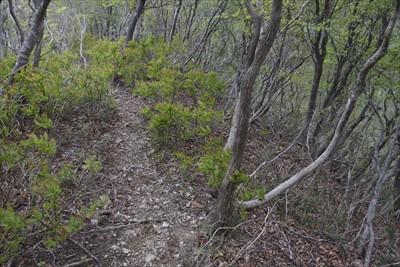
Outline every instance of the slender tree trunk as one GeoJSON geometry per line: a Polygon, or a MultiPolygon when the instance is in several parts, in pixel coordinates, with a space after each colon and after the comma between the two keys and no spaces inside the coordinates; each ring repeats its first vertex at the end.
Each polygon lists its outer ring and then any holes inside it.
{"type": "Polygon", "coordinates": [[[386,28],[383,39],[378,49],[364,64],[359,71],[355,85],[350,97],[347,101],[346,107],[342,113],[339,121],[336,127],[333,137],[325,151],[313,162],[290,178],[276,187],[265,195],[263,200],[252,200],[241,203],[248,209],[253,209],[264,205],[281,194],[314,171],[327,161],[333,152],[338,143],[343,141],[342,136],[350,116],[356,105],[356,103],[360,95],[364,91],[366,84],[366,77],[369,72],[378,62],[381,59],[387,54],[390,38],[398,17],[400,8],[400,0],[396,0],[396,10],[386,28]]]}
{"type": "Polygon", "coordinates": [[[35,12],[34,17],[31,28],[28,35],[23,44],[20,51],[15,64],[12,70],[12,73],[15,73],[28,64],[29,57],[35,46],[38,42],[40,35],[41,30],[41,26],[45,17],[46,11],[51,1],[52,0],[43,0],[41,4],[39,9],[35,12]]]}
{"type": "Polygon", "coordinates": [[[142,27],[143,20],[143,16],[142,15],[139,19],[139,20],[135,28],[132,40],[136,42],[139,40],[140,35],[142,27]]]}
{"type": "MultiPolygon", "coordinates": [[[[316,36],[312,47],[312,51],[314,63],[314,73],[309,100],[308,107],[305,120],[303,129],[300,138],[303,145],[308,145],[308,139],[311,121],[313,117],[315,112],[318,94],[321,78],[322,77],[324,61],[326,56],[326,49],[328,41],[328,33],[324,30],[319,30],[316,34],[316,36]]],[[[324,8],[322,14],[319,14],[319,0],[316,0],[316,5],[317,25],[321,25],[326,22],[329,18],[331,13],[330,0],[325,0],[324,8]]]]}
{"type": "Polygon", "coordinates": [[[22,46],[24,42],[24,34],[22,28],[16,15],[15,14],[14,8],[12,0],[8,0],[9,6],[9,10],[10,14],[12,17],[15,23],[19,33],[20,41],[20,45],[22,46]]]}
{"type": "Polygon", "coordinates": [[[243,75],[239,89],[239,98],[235,107],[233,122],[228,140],[225,148],[233,152],[232,160],[219,191],[218,199],[214,210],[210,213],[208,218],[213,224],[214,230],[226,223],[231,214],[232,208],[233,197],[236,186],[234,182],[232,182],[231,177],[234,176],[235,172],[241,168],[248,129],[251,110],[251,105],[252,92],[255,81],[259,73],[260,69],[276,38],[279,28],[282,12],[282,0],[274,0],[271,12],[271,17],[266,35],[259,41],[262,20],[260,16],[255,10],[249,0],[245,0],[245,5],[252,18],[254,25],[254,31],[247,57],[246,69],[243,75]]]}
{"type": "Polygon", "coordinates": [[[185,62],[185,66],[186,65],[193,60],[197,53],[197,59],[193,61],[197,63],[204,51],[204,49],[209,39],[212,35],[216,27],[220,21],[221,20],[221,16],[220,16],[226,9],[228,1],[226,0],[221,0],[218,7],[214,12],[211,17],[208,21],[206,28],[202,37],[200,41],[194,48],[187,58],[185,62]]]}
{"type": "Polygon", "coordinates": [[[175,9],[174,18],[173,16],[173,21],[169,38],[169,41],[172,42],[175,34],[176,28],[176,26],[180,12],[182,5],[182,1],[184,0],[178,0],[178,3],[175,9]]]}
{"type": "Polygon", "coordinates": [[[111,22],[112,24],[112,20],[113,6],[108,6],[106,9],[107,16],[106,23],[105,35],[107,38],[111,38],[113,37],[111,33],[112,33],[111,26],[112,28],[111,22]]]}
{"type": "Polygon", "coordinates": [[[193,8],[191,8],[190,14],[186,24],[185,32],[183,40],[185,41],[190,39],[190,36],[191,30],[194,20],[198,5],[199,0],[195,0],[193,6],[193,8]]]}
{"type": "Polygon", "coordinates": [[[131,16],[125,41],[124,40],[123,48],[126,48],[127,44],[132,40],[134,31],[137,24],[139,18],[143,12],[144,11],[144,7],[146,0],[138,0],[136,8],[134,12],[133,12],[131,16]]]}
{"type": "MultiPolygon", "coordinates": [[[[388,149],[386,158],[382,164],[381,163],[378,158],[379,156],[379,144],[375,145],[374,161],[377,166],[376,167],[378,175],[378,180],[376,184],[372,198],[369,204],[365,222],[364,226],[364,230],[360,237],[359,242],[359,252],[364,258],[364,267],[369,267],[371,260],[372,253],[375,237],[373,223],[375,217],[378,201],[381,195],[382,190],[383,186],[389,178],[393,176],[399,170],[396,170],[398,166],[396,166],[392,173],[387,171],[397,155],[393,153],[394,148],[395,150],[397,136],[399,136],[400,130],[400,126],[397,125],[396,133],[388,149]]],[[[382,140],[384,133],[382,133],[382,137],[381,140],[382,140]]],[[[386,130],[382,129],[382,132],[386,130]]]]}
{"type": "Polygon", "coordinates": [[[39,68],[39,65],[40,59],[43,43],[44,25],[44,23],[42,23],[37,45],[36,44],[34,55],[33,64],[33,68],[39,68]]]}
{"type": "MultiPolygon", "coordinates": [[[[40,24],[40,25],[38,41],[35,48],[33,64],[33,68],[39,68],[40,57],[42,49],[43,40],[44,30],[44,18],[40,24]]],[[[41,0],[34,0],[35,10],[35,11],[39,10],[41,2],[41,0]]]]}

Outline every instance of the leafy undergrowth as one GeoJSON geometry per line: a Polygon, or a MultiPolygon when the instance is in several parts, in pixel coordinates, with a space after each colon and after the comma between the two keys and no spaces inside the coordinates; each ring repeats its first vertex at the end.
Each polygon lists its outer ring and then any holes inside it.
{"type": "MultiPolygon", "coordinates": [[[[350,214],[353,205],[345,199],[346,185],[338,182],[336,178],[336,174],[328,165],[323,167],[311,177],[290,190],[282,197],[261,208],[256,209],[250,212],[238,211],[227,231],[221,230],[222,235],[211,235],[205,228],[201,237],[202,254],[198,258],[198,267],[212,263],[216,266],[363,266],[356,249],[357,245],[357,236],[360,230],[368,201],[357,203],[358,211],[350,214]]],[[[250,174],[265,160],[272,160],[283,151],[287,151],[259,170],[250,181],[243,185],[237,194],[237,198],[246,199],[257,196],[256,192],[262,187],[266,191],[271,189],[307,165],[310,161],[307,154],[298,146],[293,146],[288,142],[263,127],[253,125],[250,130],[249,139],[245,154],[245,170],[250,174]]],[[[399,241],[399,226],[395,219],[385,214],[381,214],[376,221],[377,228],[376,232],[377,240],[374,251],[373,266],[395,266],[399,261],[398,255],[399,241]]]]}
{"type": "MultiPolygon", "coordinates": [[[[97,209],[105,209],[110,201],[108,195],[86,196],[83,189],[102,180],[101,173],[103,166],[114,156],[107,149],[111,136],[107,134],[117,118],[117,106],[111,95],[112,84],[123,84],[132,89],[133,93],[145,99],[147,104],[141,111],[156,150],[153,157],[159,161],[159,171],[174,181],[178,179],[193,190],[197,198],[205,201],[194,202],[201,208],[211,206],[206,188],[218,188],[228,166],[231,155],[223,147],[229,126],[220,107],[226,85],[213,72],[203,73],[194,66],[180,67],[177,53],[185,48],[177,42],[171,46],[150,38],[139,43],[132,43],[121,53],[119,48],[121,43],[101,41],[86,44],[87,68],[82,68],[78,53],[51,54],[42,63],[40,70],[25,70],[15,75],[12,85],[2,84],[7,94],[0,101],[0,263],[5,263],[14,257],[20,258],[19,262],[33,263],[34,250],[40,247],[61,255],[60,244],[87,225],[97,209]],[[64,155],[62,148],[74,146],[73,155],[64,155]]],[[[232,228],[222,236],[212,236],[205,223],[199,230],[198,247],[192,263],[198,266],[223,266],[230,263],[242,266],[349,266],[356,264],[355,239],[362,223],[366,202],[358,204],[357,213],[347,216],[351,204],[342,202],[345,186],[335,181],[333,171],[325,166],[311,178],[291,189],[285,196],[269,206],[247,213],[239,210],[231,222],[232,228]]],[[[261,198],[266,192],[309,163],[308,156],[298,147],[294,146],[262,169],[251,179],[243,173],[250,174],[262,162],[273,157],[291,145],[265,128],[252,127],[246,152],[246,163],[240,175],[242,184],[236,197],[242,199],[261,198]]],[[[387,216],[382,215],[376,220],[387,227],[378,227],[375,260],[376,265],[396,262],[398,243],[398,226],[387,216]]],[[[1,62],[0,71],[5,74],[11,68],[13,59],[9,58],[1,62]]],[[[66,260],[60,255],[59,262],[66,260]]]]}
{"type": "MultiPolygon", "coordinates": [[[[85,225],[89,221],[95,210],[103,205],[104,198],[88,199],[79,197],[79,186],[83,176],[95,176],[102,168],[101,150],[108,141],[101,133],[115,117],[117,106],[110,95],[112,84],[118,81],[133,86],[144,87],[144,81],[154,81],[168,72],[166,62],[170,62],[172,48],[163,43],[150,39],[137,44],[133,43],[120,54],[121,43],[95,40],[86,44],[87,67],[83,68],[78,52],[70,51],[60,54],[50,52],[41,64],[41,69],[31,70],[29,66],[12,77],[13,82],[9,84],[10,77],[6,75],[1,77],[2,87],[5,93],[0,99],[0,264],[21,255],[25,257],[37,246],[42,246],[51,251],[85,225]],[[81,149],[71,162],[62,161],[56,165],[51,165],[59,155],[59,147],[67,144],[72,145],[69,139],[69,133],[79,131],[85,137],[98,138],[98,144],[95,149],[88,151],[81,149]],[[70,199],[71,195],[78,197],[72,208],[65,204],[65,200],[70,199]],[[61,127],[66,127],[63,132],[63,136],[53,136],[61,127]],[[95,128],[97,133],[89,132],[95,128]]],[[[206,122],[213,120],[214,112],[207,113],[209,106],[196,102],[195,112],[190,114],[187,127],[201,127],[201,121],[206,122]]],[[[175,81],[183,79],[184,85],[192,90],[197,86],[195,74],[188,73],[186,77],[178,73],[175,81]]],[[[8,74],[15,59],[8,58],[0,63],[1,73],[8,74]]],[[[188,112],[184,108],[170,101],[166,106],[160,105],[159,109],[172,108],[176,111],[188,112]]],[[[163,123],[163,118],[156,120],[153,115],[152,121],[163,123]]],[[[215,79],[215,75],[210,75],[208,79],[215,79]]],[[[177,123],[173,119],[167,123],[177,123]]],[[[208,132],[205,127],[202,132],[208,132]]]]}
{"type": "MultiPolygon", "coordinates": [[[[54,249],[58,243],[67,239],[70,234],[78,230],[91,215],[97,206],[96,200],[81,206],[78,210],[72,212],[62,205],[64,197],[63,187],[80,175],[79,168],[84,172],[94,173],[99,168],[92,168],[96,163],[89,158],[78,164],[67,162],[56,169],[51,169],[48,165],[57,154],[58,146],[52,134],[52,130],[55,123],[64,120],[70,120],[78,114],[83,117],[95,117],[99,120],[107,120],[116,108],[109,94],[109,82],[114,74],[112,69],[102,68],[95,64],[85,69],[80,68],[79,57],[75,54],[67,52],[63,55],[53,54],[43,62],[40,70],[30,70],[26,69],[14,75],[12,84],[8,84],[8,77],[4,77],[7,82],[3,85],[6,93],[0,100],[0,222],[1,231],[0,238],[0,263],[4,263],[13,256],[26,253],[33,247],[42,244],[48,249],[54,249]]],[[[7,73],[12,59],[2,62],[1,68],[3,73],[7,73]]]]}

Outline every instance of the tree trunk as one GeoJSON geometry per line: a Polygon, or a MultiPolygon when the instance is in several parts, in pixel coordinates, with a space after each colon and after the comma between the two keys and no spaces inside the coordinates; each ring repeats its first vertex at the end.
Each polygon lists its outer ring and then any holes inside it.
{"type": "Polygon", "coordinates": [[[112,39],[113,38],[112,33],[112,29],[111,31],[112,26],[111,23],[112,25],[113,6],[111,5],[106,8],[106,12],[107,16],[106,21],[105,36],[110,39],[112,39]]]}
{"type": "Polygon", "coordinates": [[[132,40],[136,42],[139,40],[140,35],[142,27],[143,20],[143,16],[141,16],[138,21],[134,31],[132,40]]]}
{"type": "MultiPolygon", "coordinates": [[[[40,57],[42,49],[43,40],[44,28],[44,18],[40,24],[39,35],[37,43],[35,48],[33,64],[33,68],[39,68],[40,57]]],[[[41,0],[34,0],[35,10],[36,11],[40,8],[41,0]]]]}
{"type": "MultiPolygon", "coordinates": [[[[300,135],[300,140],[303,145],[308,146],[308,139],[311,121],[313,117],[315,112],[318,94],[321,78],[322,77],[324,61],[326,56],[326,49],[328,41],[328,34],[326,30],[319,30],[316,35],[312,48],[312,52],[314,64],[314,73],[313,78],[307,111],[302,132],[300,135]]],[[[330,0],[325,0],[324,8],[321,16],[319,13],[319,2],[320,1],[316,0],[316,8],[317,22],[317,26],[320,26],[330,18],[330,0]]]]}
{"type": "Polygon", "coordinates": [[[176,26],[180,12],[182,5],[182,0],[178,0],[178,4],[175,10],[174,17],[173,16],[173,21],[169,38],[169,41],[172,42],[175,34],[176,28],[176,26]]]}
{"type": "MultiPolygon", "coordinates": [[[[393,171],[388,173],[388,169],[397,155],[392,151],[395,150],[397,136],[399,136],[400,130],[399,124],[397,127],[395,136],[392,141],[388,149],[386,159],[381,163],[378,158],[379,156],[379,144],[375,145],[374,161],[377,165],[376,167],[378,175],[378,180],[376,184],[372,198],[369,204],[364,225],[364,230],[360,237],[359,242],[359,252],[364,259],[364,267],[369,267],[371,260],[373,246],[374,244],[375,236],[373,228],[373,222],[375,217],[378,201],[381,195],[382,190],[383,186],[389,178],[393,176],[397,171],[397,165],[393,171]]],[[[382,135],[381,140],[382,140],[384,133],[385,129],[382,129],[382,135]]],[[[382,128],[385,126],[382,123],[382,128]]]]}
{"type": "Polygon", "coordinates": [[[261,18],[254,9],[249,0],[245,0],[245,5],[251,16],[254,26],[254,31],[250,45],[249,52],[247,56],[247,62],[245,71],[239,87],[239,98],[235,107],[232,126],[228,140],[225,149],[233,151],[231,162],[220,189],[216,205],[213,211],[210,212],[208,219],[213,225],[214,230],[226,223],[231,214],[232,208],[233,197],[236,185],[231,181],[231,177],[235,172],[241,168],[246,141],[251,110],[251,104],[252,92],[256,78],[265,59],[270,50],[277,35],[280,23],[282,11],[282,0],[274,0],[271,12],[271,19],[268,26],[267,34],[260,40],[260,44],[258,46],[261,27],[261,18]]]}
{"type": "Polygon", "coordinates": [[[131,16],[125,41],[124,40],[123,48],[126,48],[128,43],[132,40],[134,31],[137,24],[139,18],[143,12],[144,11],[144,7],[146,0],[138,0],[137,5],[135,10],[132,14],[131,16]]]}
{"type": "Polygon", "coordinates": [[[20,70],[20,69],[28,64],[29,57],[31,53],[35,46],[38,42],[40,35],[41,26],[45,17],[46,11],[51,1],[52,0],[43,0],[39,9],[35,13],[31,28],[29,32],[28,36],[25,40],[18,55],[17,60],[12,70],[13,74],[20,70]]]}
{"type": "Polygon", "coordinates": [[[204,52],[206,46],[210,38],[214,32],[217,26],[221,19],[221,14],[226,10],[227,6],[228,0],[221,0],[218,7],[214,12],[211,17],[208,21],[206,28],[203,35],[201,39],[186,59],[185,64],[186,65],[193,60],[196,54],[197,54],[197,59],[194,60],[197,64],[199,60],[204,52]]]}
{"type": "Polygon", "coordinates": [[[198,5],[199,0],[195,0],[193,4],[193,7],[190,12],[189,17],[186,24],[185,32],[184,36],[183,41],[191,39],[190,38],[191,29],[194,21],[194,20],[198,5]]]}
{"type": "Polygon", "coordinates": [[[12,17],[15,23],[19,33],[20,41],[20,45],[22,46],[24,42],[24,34],[21,26],[18,19],[15,14],[14,9],[13,3],[12,0],[8,0],[9,6],[9,10],[10,14],[12,17]]]}
{"type": "Polygon", "coordinates": [[[376,64],[376,63],[386,55],[389,44],[390,38],[397,20],[399,13],[400,0],[396,0],[396,10],[389,23],[385,31],[383,39],[378,49],[364,64],[361,68],[358,74],[355,86],[351,95],[347,102],[345,109],[342,113],[337,126],[336,127],[334,135],[325,151],[313,162],[290,178],[276,187],[265,195],[263,200],[251,200],[242,203],[246,209],[253,209],[264,205],[281,194],[314,171],[325,162],[328,160],[338,143],[343,141],[342,138],[343,132],[346,125],[360,95],[363,92],[366,85],[366,78],[368,73],[376,64]]]}

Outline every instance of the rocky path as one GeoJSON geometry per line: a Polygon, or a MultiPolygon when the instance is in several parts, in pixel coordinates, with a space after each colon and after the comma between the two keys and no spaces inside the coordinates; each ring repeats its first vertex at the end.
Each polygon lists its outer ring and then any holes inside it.
{"type": "Polygon", "coordinates": [[[119,106],[118,113],[118,120],[114,122],[111,129],[102,135],[108,139],[103,158],[103,170],[98,179],[87,188],[94,187],[98,198],[105,194],[110,202],[103,207],[112,215],[92,220],[92,223],[99,223],[86,233],[84,244],[98,259],[99,263],[92,266],[193,266],[193,260],[196,249],[197,226],[205,213],[192,204],[195,200],[191,191],[194,190],[177,179],[167,178],[157,172],[156,164],[152,157],[154,150],[140,114],[140,109],[143,105],[142,99],[132,96],[128,90],[120,89],[113,94],[119,106]]]}

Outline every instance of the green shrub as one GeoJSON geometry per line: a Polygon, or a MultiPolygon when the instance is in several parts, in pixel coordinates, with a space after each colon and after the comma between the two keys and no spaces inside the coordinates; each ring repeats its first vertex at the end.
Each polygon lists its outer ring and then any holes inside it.
{"type": "MultiPolygon", "coordinates": [[[[31,71],[29,66],[15,75],[13,84],[9,85],[7,75],[16,59],[8,58],[0,62],[0,72],[4,81],[1,85],[6,94],[0,98],[0,191],[7,194],[0,194],[0,265],[5,262],[12,256],[22,252],[26,245],[30,244],[32,238],[41,242],[51,249],[81,227],[85,219],[96,207],[95,203],[76,214],[72,214],[62,208],[63,196],[63,186],[76,178],[76,168],[68,162],[57,171],[49,170],[48,164],[58,151],[55,139],[51,137],[50,133],[55,121],[76,116],[77,112],[82,116],[97,118],[101,120],[108,120],[115,114],[116,104],[110,97],[111,83],[119,69],[117,64],[122,58],[117,49],[117,45],[103,41],[92,47],[87,53],[88,67],[82,70],[79,54],[70,51],[63,54],[52,53],[42,61],[40,70],[31,71]],[[25,203],[15,198],[20,195],[24,195],[30,199],[30,205],[20,207],[19,203],[25,203]],[[40,233],[32,235],[33,231],[40,233]]],[[[100,158],[88,158],[82,168],[91,174],[101,170],[102,166],[100,158]]]]}
{"type": "Polygon", "coordinates": [[[84,162],[84,166],[83,164],[82,169],[86,170],[87,171],[91,174],[93,174],[97,173],[101,171],[103,167],[102,166],[102,160],[98,157],[88,157],[84,162]]]}
{"type": "Polygon", "coordinates": [[[241,194],[241,198],[243,201],[247,201],[252,199],[257,198],[260,200],[264,199],[264,197],[266,193],[266,189],[262,187],[261,187],[254,189],[250,188],[246,188],[241,194]]]}
{"type": "Polygon", "coordinates": [[[198,168],[201,173],[209,177],[208,180],[208,184],[212,187],[217,188],[221,185],[229,165],[231,157],[231,152],[227,151],[222,148],[219,148],[212,152],[206,154],[201,157],[198,163],[198,168]]]}

